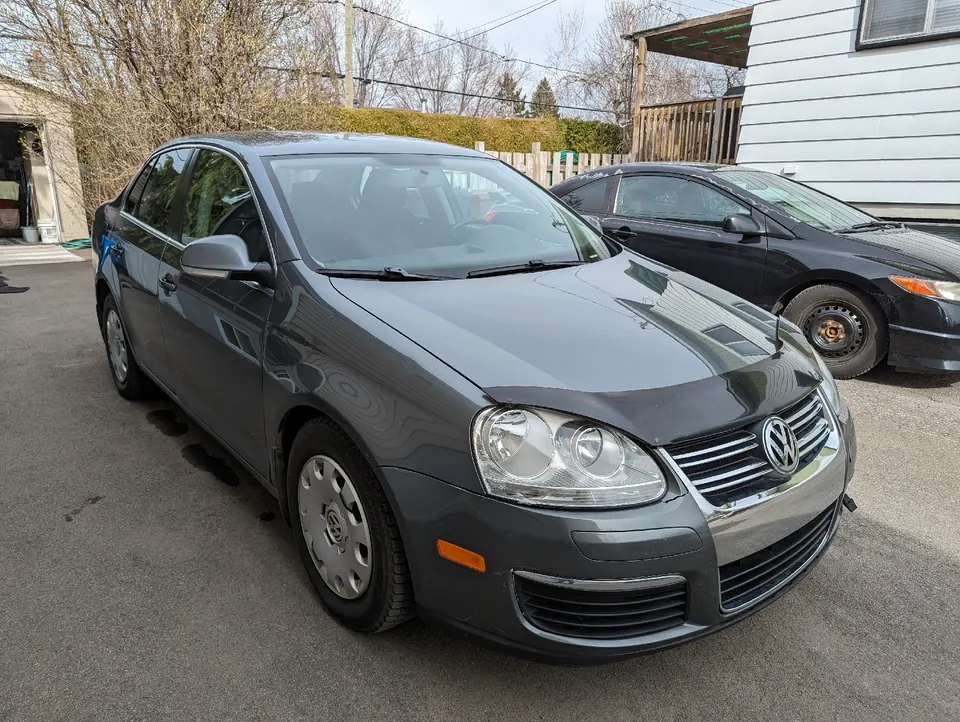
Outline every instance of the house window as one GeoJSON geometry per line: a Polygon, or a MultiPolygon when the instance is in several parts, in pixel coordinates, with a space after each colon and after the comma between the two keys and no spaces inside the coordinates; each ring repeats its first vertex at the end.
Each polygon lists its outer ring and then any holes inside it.
{"type": "Polygon", "coordinates": [[[960,0],[862,0],[861,22],[858,41],[859,47],[894,45],[960,35],[960,0]]]}

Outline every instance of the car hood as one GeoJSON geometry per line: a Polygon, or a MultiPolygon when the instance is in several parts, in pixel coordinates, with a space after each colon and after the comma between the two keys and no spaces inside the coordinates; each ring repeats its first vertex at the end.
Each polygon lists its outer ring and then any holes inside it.
{"type": "Polygon", "coordinates": [[[960,281],[960,242],[932,234],[908,228],[873,230],[850,234],[842,234],[843,238],[855,241],[865,247],[863,256],[872,257],[871,248],[898,254],[906,258],[900,262],[885,255],[876,258],[884,263],[901,269],[906,273],[916,273],[926,277],[939,276],[936,280],[960,281]],[[920,262],[915,264],[910,261],[920,262]]]}
{"type": "Polygon", "coordinates": [[[476,279],[424,282],[391,282],[330,278],[341,293],[433,354],[484,390],[494,401],[547,407],[594,418],[628,430],[649,443],[660,444],[699,435],[764,416],[796,401],[817,384],[816,372],[799,344],[778,341],[776,318],[715,287],[625,251],[608,260],[565,269],[476,279]]]}

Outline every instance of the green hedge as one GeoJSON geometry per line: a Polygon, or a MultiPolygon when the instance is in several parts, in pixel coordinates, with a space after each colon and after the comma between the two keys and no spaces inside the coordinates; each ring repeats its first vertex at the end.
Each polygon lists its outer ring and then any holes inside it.
{"type": "Polygon", "coordinates": [[[472,148],[476,141],[484,141],[487,149],[496,151],[529,152],[533,142],[540,142],[543,151],[574,150],[591,153],[619,153],[623,131],[616,125],[594,121],[571,119],[538,118],[534,119],[465,117],[445,114],[427,114],[410,110],[365,108],[354,110],[329,106],[281,104],[276,106],[276,118],[272,124],[278,129],[320,130],[365,133],[379,133],[428,139],[472,148]]]}

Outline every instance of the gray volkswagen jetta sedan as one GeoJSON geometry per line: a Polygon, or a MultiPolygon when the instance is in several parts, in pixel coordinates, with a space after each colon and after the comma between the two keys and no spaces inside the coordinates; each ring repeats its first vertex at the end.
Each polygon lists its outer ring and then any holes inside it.
{"type": "Polygon", "coordinates": [[[379,633],[415,615],[516,653],[570,664],[613,660],[685,642],[736,622],[784,593],[821,558],[837,531],[857,448],[853,422],[830,374],[795,327],[709,284],[622,248],[527,178],[491,157],[463,148],[403,138],[270,132],[185,138],[160,147],[120,195],[97,210],[93,234],[97,310],[114,383],[123,397],[137,398],[157,385],[224,446],[276,497],[319,598],[332,615],[355,630],[379,633]]]}

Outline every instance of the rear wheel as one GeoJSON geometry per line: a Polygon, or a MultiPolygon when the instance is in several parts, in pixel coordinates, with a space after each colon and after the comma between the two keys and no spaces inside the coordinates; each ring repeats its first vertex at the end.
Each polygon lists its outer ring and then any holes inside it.
{"type": "Polygon", "coordinates": [[[294,440],[288,465],[288,497],[294,534],[302,562],[323,603],[332,614],[347,626],[362,632],[382,632],[407,620],[414,614],[414,599],[407,562],[397,523],[377,477],[345,433],[330,421],[317,419],[306,424],[294,440]]]}
{"type": "Polygon", "coordinates": [[[784,315],[802,329],[807,339],[824,360],[835,377],[847,379],[859,376],[874,368],[887,354],[888,336],[886,320],[882,311],[873,300],[863,293],[843,286],[824,284],[805,289],[785,307],[784,315]]]}
{"type": "Polygon", "coordinates": [[[123,397],[133,400],[147,397],[153,390],[152,384],[140,368],[131,352],[128,337],[114,299],[111,295],[107,295],[102,306],[101,327],[109,364],[114,382],[119,392],[123,397]]]}

